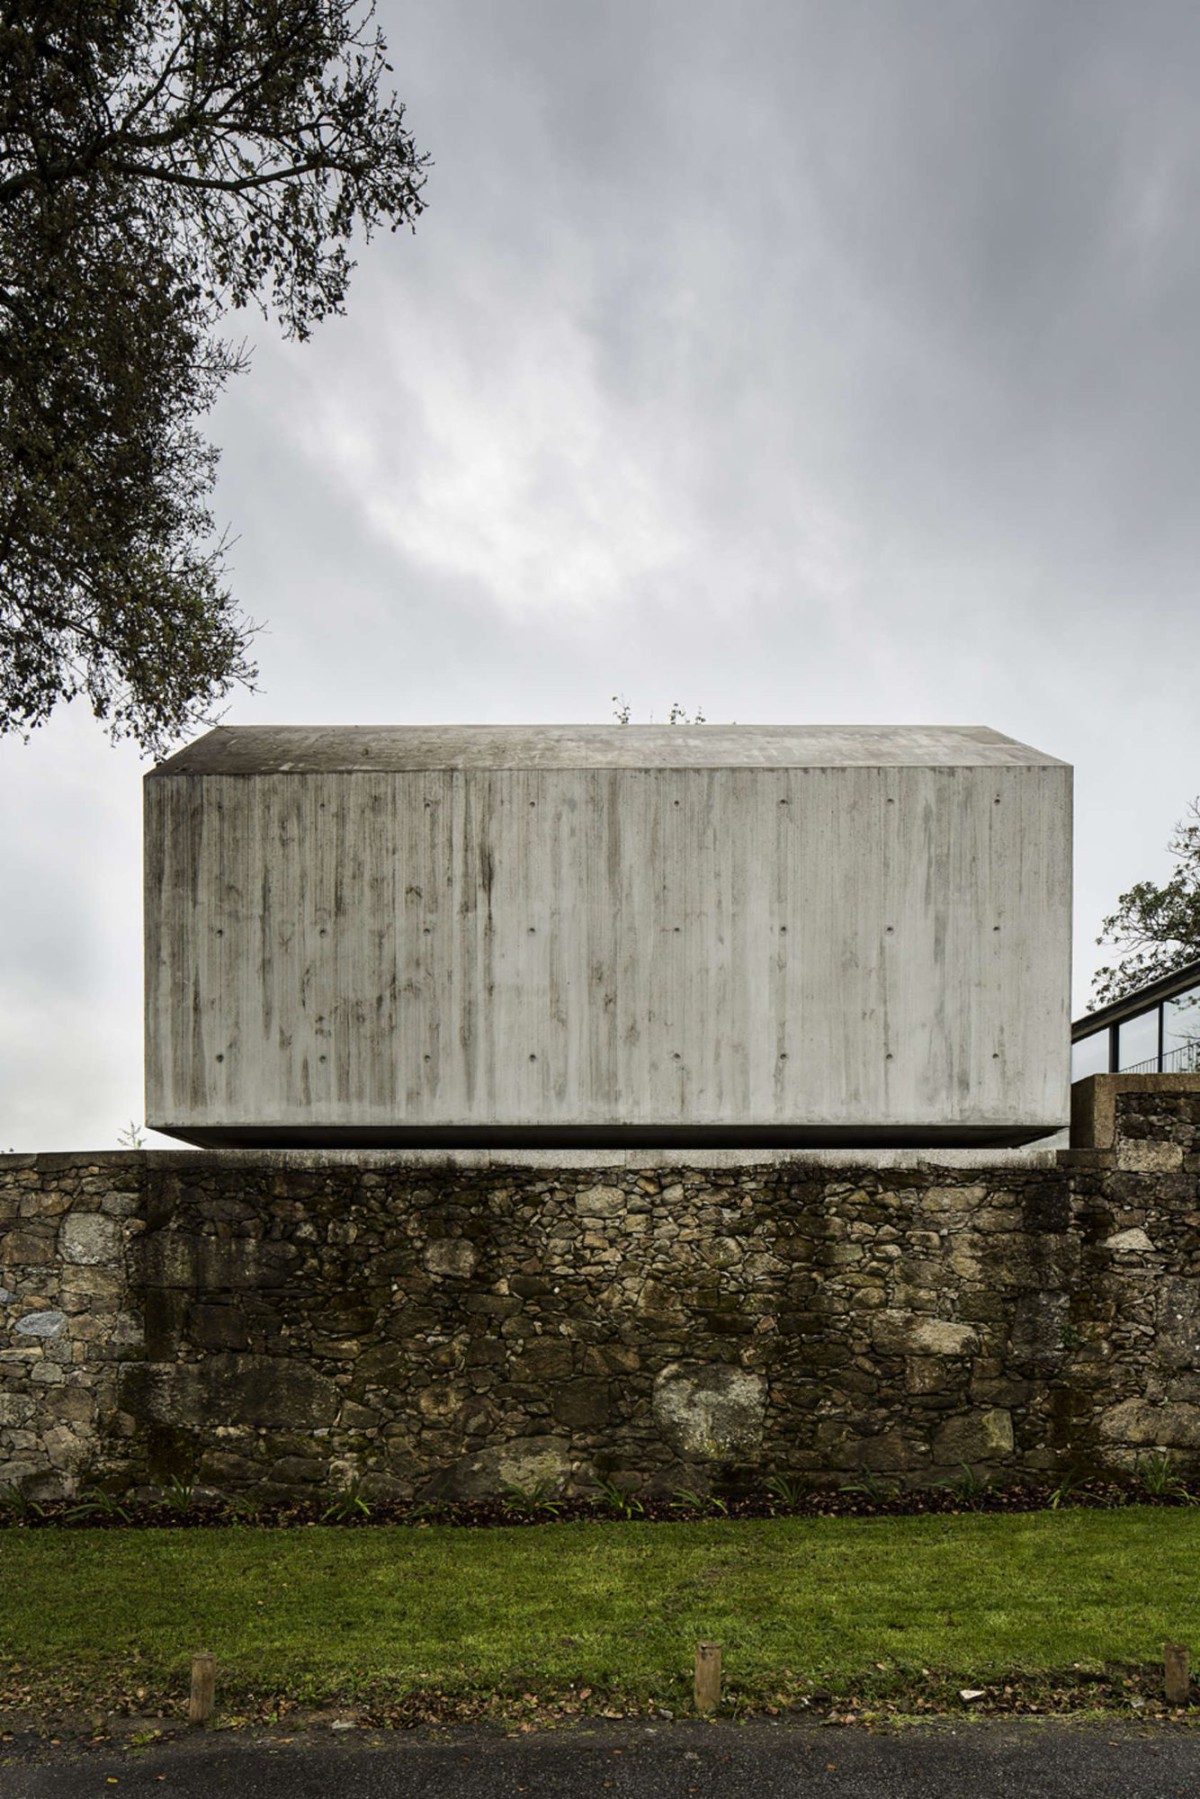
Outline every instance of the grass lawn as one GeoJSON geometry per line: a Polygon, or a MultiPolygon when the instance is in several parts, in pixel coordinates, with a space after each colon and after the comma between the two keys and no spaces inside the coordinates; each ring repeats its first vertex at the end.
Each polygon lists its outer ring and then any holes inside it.
{"type": "Polygon", "coordinates": [[[0,1696],[129,1691],[180,1692],[194,1649],[216,1652],[223,1695],[284,1693],[300,1703],[383,1694],[561,1693],[583,1686],[636,1701],[678,1705],[689,1692],[693,1644],[702,1637],[722,1643],[729,1695],[762,1701],[810,1689],[883,1695],[930,1676],[954,1686],[1068,1670],[1160,1662],[1164,1637],[1200,1647],[1200,1512],[1132,1507],[1115,1511],[860,1520],[800,1519],[679,1524],[554,1524],[522,1529],[406,1528],[176,1531],[0,1530],[0,1696]]]}

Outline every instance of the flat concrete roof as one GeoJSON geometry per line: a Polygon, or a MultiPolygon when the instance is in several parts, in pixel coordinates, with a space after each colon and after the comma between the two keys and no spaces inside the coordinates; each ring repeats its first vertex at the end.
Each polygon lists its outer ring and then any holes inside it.
{"type": "Polygon", "coordinates": [[[617,725],[275,726],[217,727],[155,767],[149,778],[181,774],[248,775],[291,773],[427,771],[449,769],[709,769],[739,767],[830,768],[849,766],[1063,766],[1062,762],[985,726],[617,725]]]}

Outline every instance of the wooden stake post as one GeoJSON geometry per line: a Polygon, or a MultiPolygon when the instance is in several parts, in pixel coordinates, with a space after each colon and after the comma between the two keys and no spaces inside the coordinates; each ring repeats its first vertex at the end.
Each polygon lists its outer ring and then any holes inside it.
{"type": "Polygon", "coordinates": [[[1189,1651],[1186,1646],[1166,1643],[1164,1649],[1165,1694],[1168,1704],[1182,1706],[1188,1703],[1190,1691],[1189,1651]]]}
{"type": "Polygon", "coordinates": [[[214,1709],[216,1663],[212,1653],[201,1653],[193,1656],[191,1667],[191,1682],[188,1712],[188,1723],[193,1726],[204,1726],[211,1717],[214,1709]]]}
{"type": "Polygon", "coordinates": [[[721,1645],[710,1642],[700,1642],[696,1644],[695,1657],[694,1701],[696,1711],[703,1714],[714,1710],[719,1706],[721,1694],[722,1656],[721,1645]]]}

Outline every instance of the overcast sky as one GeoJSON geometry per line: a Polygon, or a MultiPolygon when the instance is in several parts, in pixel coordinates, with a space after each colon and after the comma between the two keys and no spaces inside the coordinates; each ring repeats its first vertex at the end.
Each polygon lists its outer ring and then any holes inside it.
{"type": "MultiPolygon", "coordinates": [[[[379,11],[414,135],[433,158],[421,225],[363,249],[346,316],[295,348],[246,315],[255,361],[211,418],[239,598],[260,621],[261,692],[235,698],[229,722],[609,721],[619,691],[638,720],[662,719],[675,699],[717,721],[989,724],[1076,765],[1076,1011],[1086,1004],[1100,919],[1133,880],[1167,874],[1166,838],[1200,785],[1200,503],[1200,12],[1190,0],[635,0],[440,0],[379,11]]],[[[23,744],[0,741],[0,1149],[104,1148],[141,1116],[140,761],[76,708],[23,744]]]]}

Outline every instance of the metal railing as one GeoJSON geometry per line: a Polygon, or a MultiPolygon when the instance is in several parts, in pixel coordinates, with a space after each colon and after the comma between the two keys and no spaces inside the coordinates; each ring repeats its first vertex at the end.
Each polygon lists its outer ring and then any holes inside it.
{"type": "Polygon", "coordinates": [[[1189,1042],[1163,1055],[1161,1059],[1157,1056],[1121,1069],[1121,1073],[1152,1073],[1156,1072],[1171,1073],[1200,1072],[1200,1038],[1189,1042]]]}

